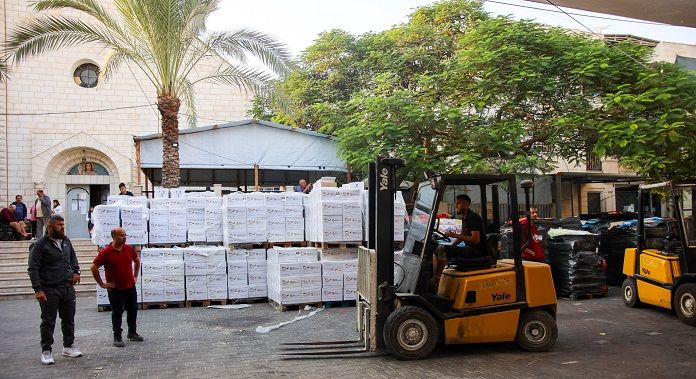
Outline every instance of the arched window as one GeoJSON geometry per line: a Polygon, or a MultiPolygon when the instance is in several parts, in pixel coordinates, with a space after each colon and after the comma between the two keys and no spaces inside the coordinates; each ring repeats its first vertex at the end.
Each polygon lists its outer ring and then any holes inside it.
{"type": "Polygon", "coordinates": [[[109,175],[109,174],[105,167],[97,163],[91,162],[84,162],[86,163],[81,163],[74,166],[67,172],[67,175],[109,175]]]}

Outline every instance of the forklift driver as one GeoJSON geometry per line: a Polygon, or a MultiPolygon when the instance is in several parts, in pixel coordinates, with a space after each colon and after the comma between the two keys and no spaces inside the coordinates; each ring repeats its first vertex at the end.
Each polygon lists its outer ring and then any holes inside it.
{"type": "Polygon", "coordinates": [[[456,202],[455,206],[458,215],[462,216],[462,229],[461,234],[450,232],[444,233],[448,237],[455,238],[454,242],[450,245],[439,245],[436,250],[433,259],[433,268],[434,278],[433,287],[436,288],[439,282],[440,277],[449,259],[458,257],[467,258],[477,258],[485,255],[485,249],[482,245],[481,240],[481,236],[483,229],[482,217],[470,209],[471,203],[471,198],[465,194],[461,194],[456,197],[456,202]],[[462,241],[466,243],[464,247],[458,246],[462,241]]]}

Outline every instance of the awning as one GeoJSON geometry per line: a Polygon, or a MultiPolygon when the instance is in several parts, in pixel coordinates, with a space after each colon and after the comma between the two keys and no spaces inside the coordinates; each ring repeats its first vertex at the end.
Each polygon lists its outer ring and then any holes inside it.
{"type": "Polygon", "coordinates": [[[649,1],[643,0],[555,0],[551,1],[545,0],[529,0],[547,5],[558,5],[556,6],[578,9],[593,12],[608,14],[637,19],[669,24],[677,26],[696,27],[696,1],[692,0],[653,0],[649,1]]]}
{"type": "MultiPolygon", "coordinates": [[[[337,140],[331,136],[261,120],[245,120],[226,124],[180,130],[179,138],[180,168],[187,169],[253,169],[257,164],[259,169],[268,170],[338,171],[346,172],[346,164],[337,156],[337,140]]],[[[162,168],[162,137],[160,133],[146,136],[134,137],[135,141],[140,143],[140,168],[162,168]]]]}

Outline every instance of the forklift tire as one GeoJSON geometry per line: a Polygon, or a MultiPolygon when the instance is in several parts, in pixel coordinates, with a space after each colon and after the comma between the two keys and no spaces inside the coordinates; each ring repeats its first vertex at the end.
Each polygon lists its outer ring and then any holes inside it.
{"type": "Polygon", "coordinates": [[[397,309],[388,316],[384,326],[383,337],[388,351],[401,360],[412,360],[426,358],[431,354],[435,347],[439,338],[439,328],[437,322],[430,313],[419,307],[415,306],[404,306],[397,309]]]}
{"type": "Polygon", "coordinates": [[[548,312],[539,309],[535,309],[522,313],[518,326],[515,342],[524,350],[532,352],[541,352],[546,351],[554,345],[557,339],[558,331],[556,321],[548,312]]]}
{"type": "Polygon", "coordinates": [[[686,283],[679,286],[676,291],[674,299],[674,306],[677,316],[685,323],[689,325],[696,326],[696,283],[686,283]]]}
{"type": "Polygon", "coordinates": [[[635,279],[631,278],[627,278],[623,281],[622,288],[623,300],[626,306],[633,308],[635,308],[641,305],[639,298],[636,284],[635,279]]]}

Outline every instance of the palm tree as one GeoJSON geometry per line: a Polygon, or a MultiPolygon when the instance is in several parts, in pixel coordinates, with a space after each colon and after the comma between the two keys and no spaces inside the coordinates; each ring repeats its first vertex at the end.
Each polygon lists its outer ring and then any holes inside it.
{"type": "Polygon", "coordinates": [[[178,147],[179,127],[178,114],[182,99],[195,124],[194,86],[202,81],[235,86],[257,94],[266,90],[266,84],[277,75],[282,75],[289,70],[290,55],[282,44],[270,36],[257,31],[242,29],[232,32],[208,32],[205,26],[207,17],[218,8],[218,0],[112,0],[117,11],[111,12],[101,5],[101,0],[42,0],[34,3],[34,9],[39,12],[60,9],[77,11],[81,17],[42,13],[18,25],[8,38],[7,47],[16,64],[28,57],[76,45],[91,44],[106,48],[108,52],[99,74],[101,79],[108,80],[121,65],[129,63],[136,65],[143,71],[157,91],[157,106],[161,116],[163,143],[163,161],[162,186],[170,188],[179,186],[179,154],[178,147]],[[193,72],[198,63],[213,52],[233,59],[236,65],[222,65],[203,75],[193,72]],[[271,71],[248,66],[247,56],[255,57],[271,71]]]}

